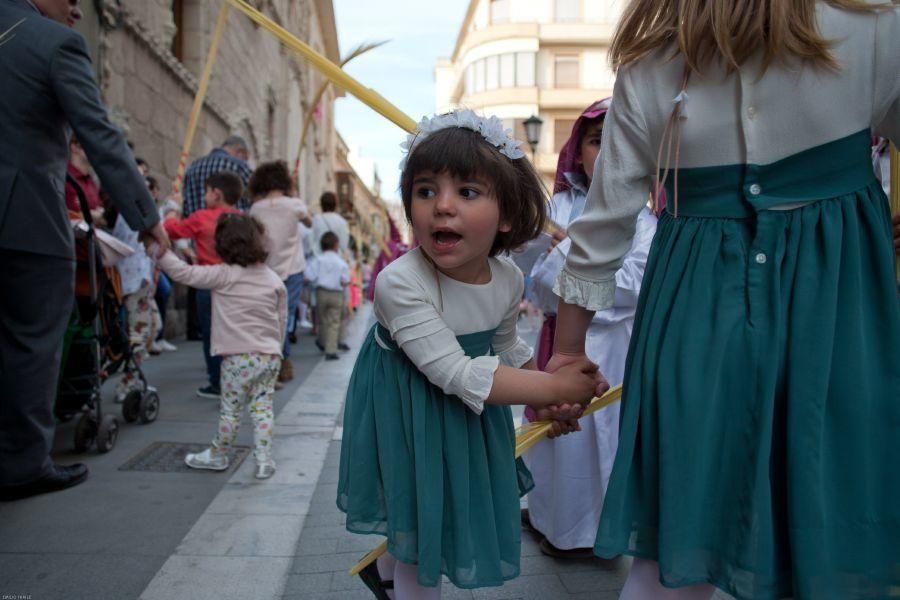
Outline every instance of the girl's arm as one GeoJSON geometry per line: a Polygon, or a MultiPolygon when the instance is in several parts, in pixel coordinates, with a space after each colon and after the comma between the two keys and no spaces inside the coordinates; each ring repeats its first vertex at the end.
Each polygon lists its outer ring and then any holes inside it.
{"type": "Polygon", "coordinates": [[[476,415],[481,413],[485,402],[501,404],[530,404],[537,407],[568,402],[585,403],[592,398],[596,383],[596,367],[586,362],[570,367],[557,375],[502,366],[497,356],[468,357],[459,344],[454,333],[446,324],[429,298],[426,289],[411,275],[398,270],[386,270],[381,273],[376,281],[375,310],[380,322],[386,324],[391,336],[405,354],[429,381],[449,395],[457,395],[476,415]]]}
{"type": "Polygon", "coordinates": [[[570,225],[568,232],[572,245],[565,265],[554,290],[561,298],[558,308],[554,355],[545,369],[551,372],[563,365],[584,359],[585,334],[595,311],[609,308],[614,304],[617,284],[615,275],[630,247],[638,215],[646,204],[655,167],[655,152],[650,148],[649,131],[637,99],[640,95],[628,66],[619,71],[614,90],[614,101],[605,119],[602,148],[583,214],[570,225]]]}
{"type": "Polygon", "coordinates": [[[597,389],[603,387],[603,393],[610,387],[599,373],[596,365],[585,358],[563,366],[551,373],[523,368],[516,368],[500,365],[495,372],[490,392],[485,403],[506,405],[527,404],[538,409],[552,406],[578,405],[585,406],[593,397],[597,389]]]}
{"type": "Polygon", "coordinates": [[[173,252],[167,251],[159,260],[158,264],[174,281],[193,287],[203,289],[215,289],[223,287],[233,281],[233,268],[228,265],[223,264],[203,266],[195,266],[189,265],[176,256],[173,252]]]}
{"type": "Polygon", "coordinates": [[[626,67],[620,70],[615,86],[614,101],[605,119],[602,147],[595,170],[595,177],[590,187],[583,214],[570,225],[567,232],[573,243],[555,290],[562,300],[594,311],[609,308],[614,302],[616,284],[615,275],[631,245],[639,212],[646,205],[655,166],[656,153],[650,149],[649,132],[637,100],[638,90],[631,78],[630,68],[626,67]]]}

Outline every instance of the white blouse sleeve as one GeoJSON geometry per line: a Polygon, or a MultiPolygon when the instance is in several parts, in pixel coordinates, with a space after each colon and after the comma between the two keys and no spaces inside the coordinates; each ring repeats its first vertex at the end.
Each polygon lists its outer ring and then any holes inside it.
{"type": "Polygon", "coordinates": [[[647,204],[655,163],[655,156],[650,144],[648,130],[638,102],[638,92],[632,83],[630,67],[620,69],[615,85],[612,105],[605,119],[602,136],[602,147],[595,170],[595,177],[589,190],[584,213],[569,226],[568,233],[573,243],[566,264],[553,291],[567,302],[595,311],[606,309],[613,305],[617,286],[615,275],[631,245],[638,213],[647,204]]]}
{"type": "Polygon", "coordinates": [[[520,301],[524,291],[524,281],[518,269],[509,265],[515,270],[509,289],[497,290],[503,293],[509,292],[511,300],[508,308],[492,340],[492,347],[503,365],[519,368],[533,358],[532,347],[519,337],[517,327],[520,301]]]}
{"type": "Polygon", "coordinates": [[[439,387],[448,395],[457,395],[475,414],[480,414],[492,387],[494,374],[499,364],[499,358],[495,356],[468,357],[459,344],[454,333],[446,324],[432,302],[427,291],[412,273],[397,269],[389,269],[381,272],[376,280],[375,301],[375,312],[379,320],[389,331],[392,338],[406,355],[431,383],[439,387]]]}
{"type": "Polygon", "coordinates": [[[889,139],[896,144],[900,144],[900,7],[895,7],[878,13],[875,46],[875,87],[873,113],[873,130],[875,134],[889,139]]]}

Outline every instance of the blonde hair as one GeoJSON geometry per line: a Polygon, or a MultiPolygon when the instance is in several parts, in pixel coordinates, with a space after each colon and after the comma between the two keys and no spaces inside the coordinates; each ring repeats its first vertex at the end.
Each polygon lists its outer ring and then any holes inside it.
{"type": "MultiPolygon", "coordinates": [[[[839,67],[829,51],[832,42],[820,36],[816,21],[816,0],[632,0],[624,12],[613,39],[609,54],[613,69],[630,64],[658,49],[677,43],[673,57],[681,53],[691,71],[699,71],[715,59],[719,59],[728,72],[734,72],[759,50],[764,51],[762,69],[766,69],[775,61],[795,57],[831,68],[839,67]]],[[[824,0],[831,6],[854,11],[869,11],[896,5],[900,0],[883,0],[878,4],[868,0],[824,0]]]]}

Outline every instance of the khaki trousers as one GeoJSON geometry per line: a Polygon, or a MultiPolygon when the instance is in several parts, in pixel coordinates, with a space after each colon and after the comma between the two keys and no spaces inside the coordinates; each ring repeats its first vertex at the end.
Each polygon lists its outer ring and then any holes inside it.
{"type": "Polygon", "coordinates": [[[336,353],[340,335],[345,297],[344,290],[336,291],[318,287],[316,292],[319,335],[327,355],[336,353]]]}

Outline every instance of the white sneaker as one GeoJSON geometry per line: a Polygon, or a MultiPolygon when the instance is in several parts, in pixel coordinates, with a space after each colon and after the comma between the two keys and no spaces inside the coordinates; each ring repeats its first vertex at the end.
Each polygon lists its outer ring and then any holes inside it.
{"type": "Polygon", "coordinates": [[[257,463],[255,475],[255,479],[267,479],[273,476],[275,472],[275,463],[271,458],[267,461],[257,463]]]}
{"type": "Polygon", "coordinates": [[[224,453],[213,453],[212,448],[208,448],[199,453],[188,453],[185,457],[185,463],[188,467],[196,469],[203,469],[219,471],[227,470],[230,464],[228,456],[224,453]]]}
{"type": "Polygon", "coordinates": [[[165,352],[172,352],[177,351],[178,347],[164,339],[155,342],[155,347],[159,350],[165,352]]]}
{"type": "Polygon", "coordinates": [[[298,324],[299,327],[305,329],[312,329],[313,325],[311,321],[304,319],[305,320],[301,320],[298,324]]]}

